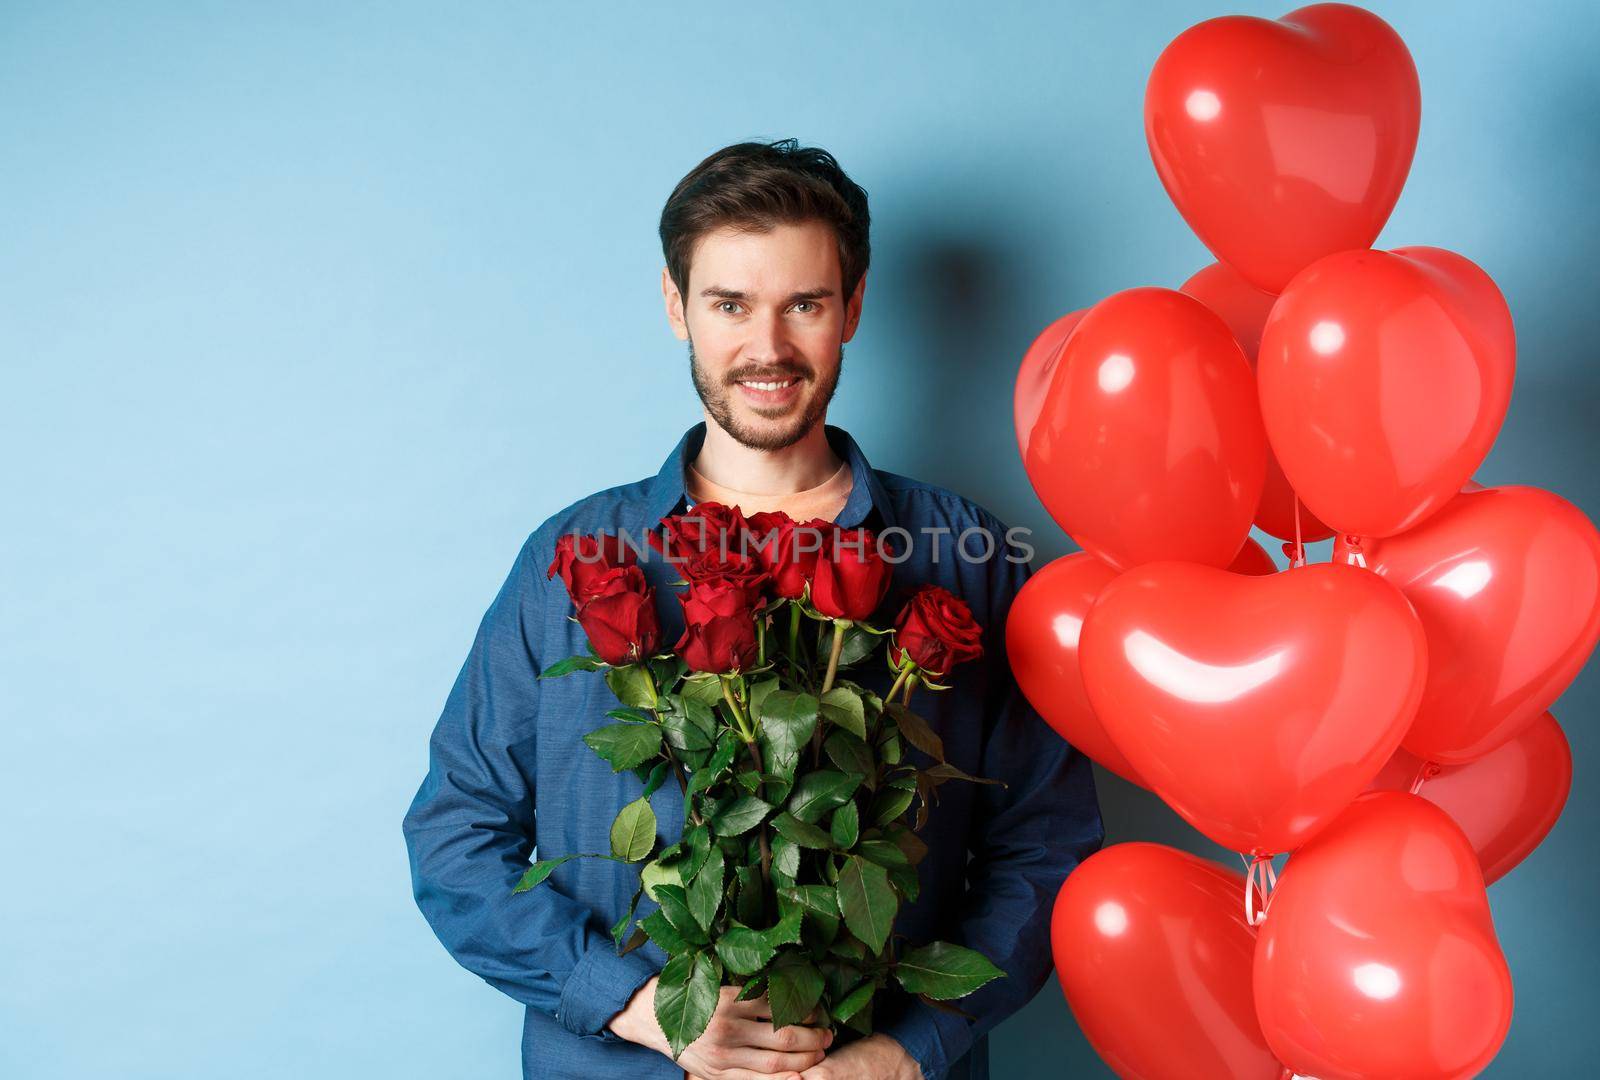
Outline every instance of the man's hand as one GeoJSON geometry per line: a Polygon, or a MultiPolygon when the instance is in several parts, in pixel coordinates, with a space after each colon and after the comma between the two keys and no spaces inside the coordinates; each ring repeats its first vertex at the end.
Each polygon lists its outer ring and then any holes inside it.
{"type": "Polygon", "coordinates": [[[922,1080],[921,1068],[906,1052],[899,1042],[887,1035],[875,1034],[844,1046],[839,1051],[830,1054],[821,1062],[805,1070],[801,1080],[922,1080]]]}
{"type": "MultiPolygon", "coordinates": [[[[825,1029],[795,1025],[775,1030],[770,1021],[770,1008],[765,997],[737,1002],[738,987],[722,987],[717,1007],[703,1035],[684,1049],[677,1062],[692,1076],[709,1080],[798,1080],[802,1072],[824,1060],[824,1051],[832,1042],[833,1034],[825,1029]]],[[[624,1009],[609,1021],[609,1029],[618,1036],[670,1056],[670,1046],[655,1017],[654,1000],[658,979],[653,977],[637,990],[624,1009]]]]}

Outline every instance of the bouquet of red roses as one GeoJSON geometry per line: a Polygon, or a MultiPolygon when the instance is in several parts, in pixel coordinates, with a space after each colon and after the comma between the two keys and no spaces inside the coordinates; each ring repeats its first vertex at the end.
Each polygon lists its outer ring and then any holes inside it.
{"type": "MultiPolygon", "coordinates": [[[[600,670],[620,704],[584,741],[616,771],[631,770],[642,780],[642,795],[616,815],[606,858],[643,864],[633,905],[612,932],[623,952],[652,940],[671,957],[659,979],[654,1008],[675,1056],[704,1032],[725,984],[739,986],[745,999],[765,993],[777,1028],[806,1020],[871,1032],[873,999],[892,981],[933,1004],[964,996],[1004,973],[974,950],[942,942],[912,945],[890,934],[898,908],[918,895],[917,865],[928,851],[918,835],[939,786],[949,780],[981,781],[945,761],[941,739],[908,705],[916,688],[937,689],[954,664],[981,656],[980,631],[965,603],[940,587],[923,586],[901,610],[892,629],[867,624],[891,585],[891,567],[873,532],[769,513],[746,517],[737,509],[706,502],[666,520],[649,542],[682,569],[685,630],[670,652],[661,652],[658,617],[635,551],[611,534],[562,537],[549,573],[563,577],[592,653],[560,660],[540,677],[600,670]],[[683,789],[682,839],[660,848],[651,797],[671,775],[683,789]],[[881,652],[893,679],[883,698],[844,675],[881,652]],[[630,931],[641,894],[660,905],[630,931]]],[[[515,891],[535,888],[574,853],[533,862],[515,891]]]]}

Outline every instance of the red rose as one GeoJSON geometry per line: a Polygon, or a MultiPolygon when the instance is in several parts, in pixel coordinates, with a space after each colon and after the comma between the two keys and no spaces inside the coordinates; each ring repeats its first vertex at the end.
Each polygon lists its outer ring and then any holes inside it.
{"type": "Polygon", "coordinates": [[[824,543],[837,529],[833,523],[814,518],[804,523],[797,523],[781,511],[753,514],[748,522],[753,534],[757,557],[771,578],[776,595],[790,599],[799,599],[813,577],[818,556],[824,543]]]}
{"type": "Polygon", "coordinates": [[[580,606],[587,597],[594,581],[612,569],[635,565],[637,561],[637,552],[620,537],[601,532],[593,535],[563,535],[557,540],[554,557],[547,571],[547,579],[552,578],[559,573],[574,604],[580,606]]]}
{"type": "Polygon", "coordinates": [[[981,630],[967,604],[944,588],[934,585],[923,585],[903,607],[896,620],[890,659],[897,667],[906,653],[921,668],[936,675],[945,675],[955,664],[982,657],[981,630]]]}
{"type": "Polygon", "coordinates": [[[654,590],[647,586],[643,573],[636,564],[610,569],[589,582],[587,596],[577,609],[576,616],[597,655],[608,664],[619,665],[637,662],[657,651],[660,637],[660,627],[653,599],[654,590]]]}
{"type": "Polygon", "coordinates": [[[753,668],[758,656],[758,642],[755,615],[762,603],[761,592],[734,578],[722,577],[691,581],[686,595],[680,597],[684,609],[685,631],[674,648],[692,671],[722,673],[753,668]]]}
{"type": "Polygon", "coordinates": [[[650,544],[677,564],[686,564],[698,558],[715,555],[725,561],[731,560],[754,561],[753,552],[746,545],[744,537],[749,525],[739,508],[713,502],[701,502],[685,513],[661,518],[662,532],[652,531],[648,537],[650,544]]]}
{"type": "Polygon", "coordinates": [[[824,537],[823,549],[817,556],[812,584],[811,603],[820,614],[837,619],[863,620],[869,617],[886,594],[892,578],[892,568],[880,551],[875,534],[864,528],[846,530],[833,526],[830,535],[824,537]]]}
{"type": "Polygon", "coordinates": [[[735,580],[754,592],[759,593],[768,580],[768,575],[758,559],[731,551],[725,556],[717,546],[705,552],[696,552],[676,567],[683,579],[690,582],[720,578],[727,578],[735,580]]]}
{"type": "Polygon", "coordinates": [[[795,521],[782,510],[759,512],[748,517],[746,523],[751,539],[751,552],[763,568],[771,572],[776,568],[779,548],[783,536],[795,527],[795,521]]]}

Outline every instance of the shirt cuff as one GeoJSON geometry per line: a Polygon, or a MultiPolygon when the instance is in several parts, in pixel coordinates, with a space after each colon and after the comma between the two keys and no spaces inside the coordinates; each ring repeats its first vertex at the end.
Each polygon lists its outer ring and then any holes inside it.
{"type": "Polygon", "coordinates": [[[960,1059],[971,1047],[972,1039],[968,1022],[955,1015],[939,1011],[919,1000],[912,1000],[902,1015],[877,1031],[898,1042],[919,1066],[925,1080],[941,1080],[955,1059],[960,1059]]]}
{"type": "Polygon", "coordinates": [[[555,1016],[566,1029],[580,1036],[596,1036],[608,1041],[622,1041],[606,1027],[610,1020],[625,1007],[630,998],[650,978],[659,973],[658,966],[637,951],[620,956],[606,944],[593,946],[586,951],[564,985],[555,1016]]]}

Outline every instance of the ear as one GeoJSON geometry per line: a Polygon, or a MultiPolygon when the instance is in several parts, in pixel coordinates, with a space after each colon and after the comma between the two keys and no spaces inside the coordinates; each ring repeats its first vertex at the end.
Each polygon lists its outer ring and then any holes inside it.
{"type": "Polygon", "coordinates": [[[667,268],[663,267],[661,277],[661,285],[667,319],[676,337],[681,341],[688,341],[689,331],[685,319],[683,299],[667,268]]]}
{"type": "Polygon", "coordinates": [[[867,276],[863,274],[847,304],[845,321],[841,343],[848,343],[854,335],[859,324],[867,276]]]}

